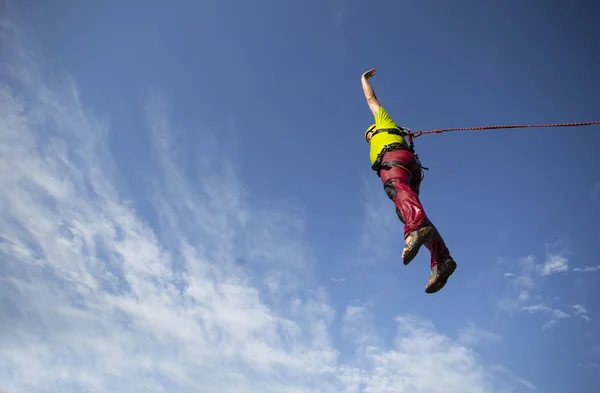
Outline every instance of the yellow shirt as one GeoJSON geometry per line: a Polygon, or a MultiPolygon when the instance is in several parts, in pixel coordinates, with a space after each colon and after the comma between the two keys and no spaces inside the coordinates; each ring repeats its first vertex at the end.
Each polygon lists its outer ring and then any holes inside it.
{"type": "MultiPolygon", "coordinates": [[[[399,135],[391,134],[384,132],[380,132],[372,137],[370,143],[370,160],[372,165],[374,164],[378,156],[385,146],[394,143],[402,143],[406,144],[405,138],[399,135]]],[[[390,129],[388,128],[401,129],[396,124],[388,113],[380,106],[378,110],[377,116],[375,116],[375,125],[376,123],[375,131],[381,129],[390,129]]]]}

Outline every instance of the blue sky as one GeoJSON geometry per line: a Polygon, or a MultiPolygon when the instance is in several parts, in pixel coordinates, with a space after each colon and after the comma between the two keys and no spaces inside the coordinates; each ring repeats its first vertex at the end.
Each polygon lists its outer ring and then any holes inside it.
{"type": "Polygon", "coordinates": [[[0,26],[0,189],[0,392],[265,392],[464,393],[593,392],[600,384],[600,356],[597,235],[600,231],[600,127],[448,133],[419,137],[416,148],[428,171],[421,189],[425,208],[447,242],[459,267],[445,288],[434,296],[425,294],[429,257],[424,249],[407,268],[401,263],[402,229],[376,175],[370,169],[363,131],[373,121],[361,91],[360,74],[374,66],[378,71],[372,82],[380,101],[396,121],[412,130],[498,124],[600,121],[600,50],[592,39],[600,34],[598,9],[589,2],[505,1],[493,7],[480,1],[431,2],[285,1],[49,1],[1,1],[0,26]]]}

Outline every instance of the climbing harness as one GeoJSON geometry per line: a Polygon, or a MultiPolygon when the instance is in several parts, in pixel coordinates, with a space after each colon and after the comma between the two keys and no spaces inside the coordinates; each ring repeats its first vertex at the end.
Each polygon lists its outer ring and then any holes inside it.
{"type": "MultiPolygon", "coordinates": [[[[385,145],[379,153],[377,158],[371,168],[380,176],[380,170],[392,166],[400,167],[406,170],[408,170],[400,163],[388,161],[382,162],[382,159],[387,152],[402,149],[409,150],[413,155],[421,170],[421,180],[423,180],[424,176],[423,170],[429,170],[428,168],[424,167],[420,161],[418,156],[415,151],[414,147],[414,143],[411,130],[404,127],[400,127],[396,128],[392,128],[378,129],[373,132],[371,138],[380,133],[385,133],[393,135],[397,135],[405,139],[409,143],[403,142],[396,142],[385,145]]],[[[365,133],[365,137],[368,132],[374,130],[372,125],[365,133]]]]}
{"type": "MultiPolygon", "coordinates": [[[[409,135],[410,130],[402,127],[394,128],[383,128],[374,130],[373,125],[365,132],[365,139],[368,132],[373,131],[371,138],[370,144],[376,143],[376,136],[382,134],[387,134],[393,136],[383,141],[377,141],[378,147],[374,148],[378,152],[377,156],[372,163],[372,169],[379,174],[382,167],[382,157],[388,152],[402,149],[406,150],[411,148],[406,142],[409,135]]],[[[410,151],[414,154],[413,150],[410,151]]]]}

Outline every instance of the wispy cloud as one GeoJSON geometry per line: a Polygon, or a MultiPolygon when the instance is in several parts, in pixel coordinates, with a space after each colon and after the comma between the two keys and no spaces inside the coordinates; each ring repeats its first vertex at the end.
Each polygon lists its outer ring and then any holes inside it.
{"type": "Polygon", "coordinates": [[[588,266],[581,268],[578,267],[573,269],[574,272],[579,272],[588,273],[600,271],[600,264],[598,265],[592,266],[588,266]]]}
{"type": "Polygon", "coordinates": [[[523,389],[519,389],[523,386],[530,390],[537,390],[537,388],[534,384],[527,380],[516,375],[505,367],[501,365],[492,365],[489,369],[500,375],[504,375],[507,384],[508,386],[502,391],[509,392],[521,391],[523,389]]]}
{"type": "MultiPolygon", "coordinates": [[[[474,374],[481,366],[473,362],[473,350],[467,346],[439,333],[431,323],[409,315],[401,315],[396,318],[396,333],[393,348],[383,349],[383,342],[373,335],[374,323],[367,308],[360,306],[349,306],[345,313],[344,324],[352,332],[352,336],[363,349],[364,356],[342,367],[341,376],[347,383],[345,392],[424,392],[471,391],[473,385],[482,391],[513,391],[515,386],[523,384],[533,387],[530,383],[508,371],[505,367],[494,365],[487,368],[498,385],[486,387],[482,375],[474,374]],[[364,373],[364,364],[369,364],[373,373],[364,373]],[[438,376],[445,369],[451,369],[452,376],[448,375],[438,376]],[[426,377],[435,370],[436,378],[426,377]]],[[[497,340],[496,335],[485,333],[486,339],[497,340]]],[[[482,330],[477,329],[476,335],[480,338],[482,330]]]]}
{"type": "Polygon", "coordinates": [[[404,241],[402,229],[403,227],[396,214],[394,206],[381,187],[377,185],[377,179],[363,179],[364,207],[364,221],[360,249],[364,256],[356,258],[363,263],[376,263],[390,256],[392,252],[398,252],[398,260],[402,249],[398,250],[397,244],[404,246],[404,241]],[[397,246],[392,247],[393,243],[397,246]]]}
{"type": "Polygon", "coordinates": [[[574,310],[574,313],[587,321],[591,321],[591,319],[588,315],[588,311],[586,307],[580,304],[576,304],[572,306],[574,310]]]}
{"type": "MultiPolygon", "coordinates": [[[[590,265],[583,267],[577,267],[570,269],[569,265],[569,261],[567,257],[570,251],[561,246],[561,242],[559,241],[553,244],[547,245],[546,257],[543,263],[537,263],[534,256],[526,257],[534,260],[535,268],[540,276],[546,277],[558,273],[565,273],[569,271],[584,273],[600,272],[600,264],[596,265],[590,265]]],[[[516,273],[510,272],[503,273],[505,278],[514,277],[516,273]]],[[[517,265],[518,269],[522,263],[520,260],[517,265]]],[[[525,274],[532,277],[528,270],[525,274]]]]}
{"type": "Polygon", "coordinates": [[[505,292],[498,302],[498,306],[503,310],[509,312],[513,312],[518,310],[520,306],[528,302],[531,296],[531,292],[536,288],[536,283],[535,279],[539,269],[534,256],[528,256],[517,261],[516,266],[516,273],[504,274],[509,278],[505,292]]]}
{"type": "Polygon", "coordinates": [[[551,319],[543,325],[543,329],[545,330],[553,326],[561,319],[569,318],[570,315],[558,309],[552,308],[544,304],[537,304],[523,307],[523,310],[527,311],[531,313],[542,312],[550,315],[551,319]]]}
{"type": "Polygon", "coordinates": [[[569,262],[567,257],[570,252],[560,241],[554,243],[546,245],[546,254],[543,262],[538,262],[535,256],[531,255],[516,261],[515,272],[508,272],[503,274],[507,281],[507,285],[504,293],[497,302],[499,307],[503,312],[514,313],[520,311],[539,312],[544,312],[548,313],[553,317],[543,326],[544,330],[556,324],[561,319],[568,317],[567,314],[559,310],[539,303],[541,298],[540,293],[541,285],[546,278],[554,274],[567,272],[569,269],[569,262]]]}
{"type": "Polygon", "coordinates": [[[499,342],[502,340],[501,336],[497,334],[484,329],[478,326],[474,322],[469,322],[467,326],[459,331],[458,341],[462,344],[468,346],[472,346],[479,343],[484,342],[499,342]]]}
{"type": "Polygon", "coordinates": [[[364,306],[354,304],[347,306],[342,319],[343,325],[342,333],[353,342],[359,351],[364,351],[366,346],[377,346],[380,344],[378,334],[377,334],[371,321],[371,317],[370,310],[364,306]]]}
{"type": "Polygon", "coordinates": [[[547,258],[542,267],[542,271],[541,273],[544,277],[555,273],[564,272],[568,271],[568,262],[567,258],[563,255],[559,254],[549,254],[547,258]]]}
{"type": "Polygon", "coordinates": [[[553,274],[567,272],[569,268],[569,262],[567,257],[571,252],[564,246],[562,241],[559,240],[551,244],[546,244],[546,257],[544,263],[539,267],[541,276],[549,276],[553,274]]]}
{"type": "Polygon", "coordinates": [[[579,315],[586,314],[587,314],[587,310],[584,306],[579,304],[576,304],[572,306],[574,309],[575,314],[579,315]]]}
{"type": "Polygon", "coordinates": [[[501,390],[506,380],[483,365],[471,349],[441,333],[430,323],[406,314],[397,318],[394,344],[390,347],[374,327],[364,306],[348,306],[341,316],[344,331],[351,333],[348,346],[334,346],[336,311],[325,291],[314,284],[310,272],[314,259],[304,237],[304,219],[298,211],[275,206],[266,212],[250,205],[234,167],[221,161],[214,167],[220,139],[209,132],[196,153],[198,173],[190,178],[182,169],[174,152],[184,152],[171,139],[176,126],[170,119],[167,100],[156,93],[147,100],[147,130],[140,130],[139,138],[149,138],[160,172],[151,172],[153,188],[139,193],[117,187],[118,166],[112,158],[106,136],[109,128],[83,105],[73,80],[52,80],[36,63],[19,28],[4,18],[0,22],[0,55],[5,62],[0,70],[7,84],[0,88],[0,210],[1,298],[0,387],[8,391],[63,392],[196,392],[200,385],[205,393],[304,392],[492,393],[501,390]],[[136,204],[142,194],[151,196],[153,211],[136,204]]]}
{"type": "Polygon", "coordinates": [[[551,308],[543,304],[537,304],[535,305],[523,307],[523,309],[529,312],[545,312],[550,314],[554,317],[560,319],[567,318],[570,316],[564,312],[560,310],[551,308]]]}

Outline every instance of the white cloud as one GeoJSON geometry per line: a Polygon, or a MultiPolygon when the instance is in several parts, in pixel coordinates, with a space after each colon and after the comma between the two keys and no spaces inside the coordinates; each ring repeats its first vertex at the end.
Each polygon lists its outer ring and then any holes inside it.
{"type": "Polygon", "coordinates": [[[568,270],[568,262],[567,258],[563,255],[557,254],[549,254],[542,268],[542,275],[546,276],[550,275],[554,273],[565,272],[568,270]]]}
{"type": "Polygon", "coordinates": [[[545,312],[550,314],[554,317],[560,319],[567,318],[570,316],[564,312],[560,310],[551,308],[543,304],[537,304],[535,305],[534,305],[523,307],[523,309],[529,312],[545,312]]]}
{"type": "Polygon", "coordinates": [[[598,265],[592,266],[588,266],[581,268],[574,268],[573,271],[575,272],[579,272],[588,273],[593,272],[600,271],[600,264],[598,265]]]}
{"type": "Polygon", "coordinates": [[[554,243],[546,245],[546,257],[544,262],[538,262],[535,256],[531,255],[516,261],[516,273],[506,273],[503,275],[509,279],[504,292],[497,302],[499,309],[510,314],[520,311],[538,312],[542,311],[550,314],[552,318],[544,324],[543,328],[547,329],[555,324],[561,319],[568,317],[567,314],[561,311],[539,303],[543,298],[540,294],[541,285],[546,277],[556,273],[566,272],[570,269],[567,257],[570,251],[564,247],[560,240],[554,243]]]}
{"type": "Polygon", "coordinates": [[[539,266],[541,276],[548,276],[556,273],[560,273],[567,272],[569,268],[569,263],[567,257],[570,251],[565,248],[562,241],[558,239],[555,243],[546,245],[546,258],[543,265],[539,266]]]}
{"type": "Polygon", "coordinates": [[[586,307],[585,306],[578,304],[576,304],[572,306],[576,315],[578,315],[585,320],[589,322],[591,319],[588,315],[588,311],[586,307]]]}
{"type": "Polygon", "coordinates": [[[359,352],[364,351],[367,346],[378,346],[380,343],[379,337],[371,322],[371,316],[369,311],[365,306],[353,305],[348,305],[344,313],[342,320],[343,326],[342,331],[343,335],[352,341],[353,346],[355,346],[359,352]]]}
{"type": "Polygon", "coordinates": [[[572,306],[574,309],[575,314],[579,315],[583,314],[587,314],[588,311],[587,310],[584,305],[576,304],[572,306]]]}
{"type": "Polygon", "coordinates": [[[542,326],[542,330],[547,330],[554,326],[558,323],[558,319],[554,318],[549,320],[542,326]]]}
{"type": "Polygon", "coordinates": [[[522,391],[522,389],[518,389],[523,386],[530,390],[537,390],[537,388],[534,384],[529,381],[518,376],[513,373],[505,367],[501,365],[493,365],[488,368],[499,375],[503,374],[508,386],[502,391],[509,392],[522,391]]]}
{"type": "Polygon", "coordinates": [[[528,256],[517,261],[517,272],[511,275],[512,279],[508,281],[505,292],[498,301],[498,306],[504,311],[511,313],[517,311],[521,305],[526,304],[530,299],[531,293],[536,287],[535,277],[538,270],[535,257],[533,256],[528,256]]]}
{"type": "MultiPolygon", "coordinates": [[[[393,347],[384,349],[380,340],[373,339],[372,335],[374,323],[367,309],[362,306],[348,306],[343,323],[351,329],[353,336],[364,351],[364,357],[359,358],[353,363],[343,366],[341,373],[343,379],[347,381],[346,392],[421,392],[471,391],[476,386],[474,390],[484,392],[490,389],[497,391],[515,391],[515,386],[522,385],[534,388],[532,384],[513,374],[504,367],[495,365],[488,367],[487,371],[493,376],[497,383],[502,380],[501,387],[491,388],[480,373],[474,374],[474,370],[483,370],[477,362],[472,349],[439,333],[431,323],[409,315],[401,315],[396,318],[397,329],[393,347]],[[435,372],[435,378],[431,378],[431,372],[435,372]],[[439,375],[442,369],[445,375],[439,375]],[[372,371],[366,373],[365,368],[372,371]]],[[[479,329],[472,329],[479,338],[498,340],[497,336],[479,329]]]]}
{"type": "Polygon", "coordinates": [[[533,305],[522,307],[522,309],[531,313],[540,312],[546,313],[550,315],[551,319],[543,325],[543,331],[555,325],[558,321],[562,319],[569,318],[570,315],[558,309],[552,308],[544,304],[536,304],[533,305]]]}
{"type": "Polygon", "coordinates": [[[46,70],[37,67],[20,31],[6,19],[0,21],[0,54],[6,63],[0,71],[8,84],[0,88],[0,232],[0,254],[4,264],[0,280],[2,338],[0,349],[0,389],[12,392],[197,392],[200,386],[203,392],[305,392],[490,393],[502,391],[507,381],[483,366],[473,351],[437,331],[433,325],[410,315],[398,317],[394,345],[384,346],[364,307],[348,306],[342,320],[345,331],[353,333],[350,349],[333,345],[335,312],[326,292],[310,280],[311,252],[303,237],[303,215],[288,209],[259,210],[248,205],[243,185],[230,165],[211,166],[219,139],[208,133],[195,157],[199,157],[197,178],[189,178],[177,163],[171,138],[175,125],[170,122],[166,100],[155,94],[148,100],[148,130],[138,136],[150,139],[162,173],[151,173],[155,187],[151,196],[155,211],[149,212],[136,205],[137,197],[117,188],[117,167],[110,156],[106,125],[85,109],[72,80],[58,81],[46,78],[46,70]],[[240,255],[254,264],[240,263],[240,255]]]}

